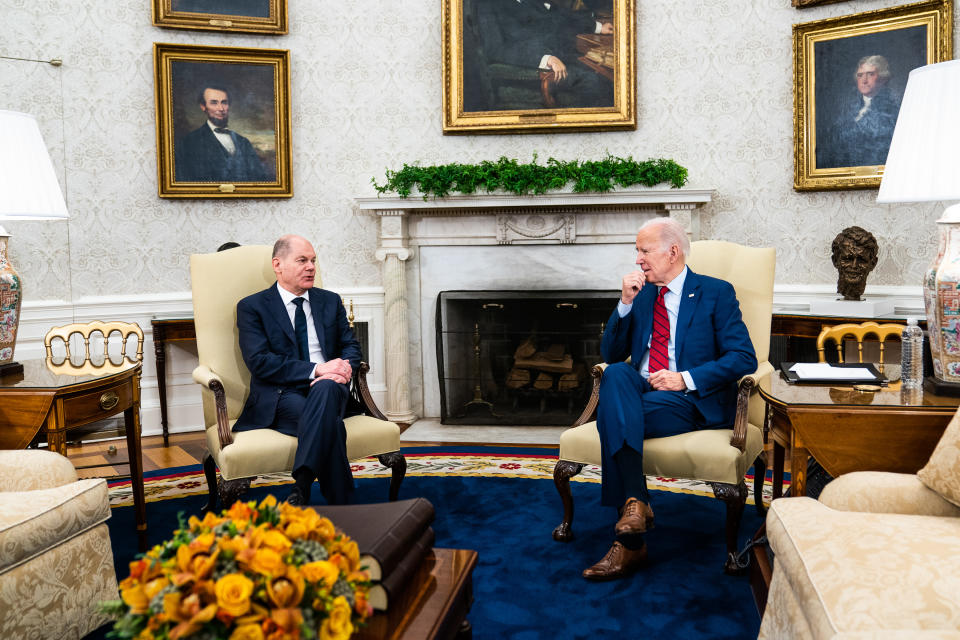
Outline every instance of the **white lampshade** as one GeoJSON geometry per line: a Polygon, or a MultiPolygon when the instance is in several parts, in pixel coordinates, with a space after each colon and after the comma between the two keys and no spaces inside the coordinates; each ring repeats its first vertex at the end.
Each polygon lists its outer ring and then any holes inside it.
{"type": "Polygon", "coordinates": [[[0,219],[56,219],[69,217],[60,187],[47,148],[44,143],[36,120],[32,115],[11,111],[0,110],[0,219]]]}

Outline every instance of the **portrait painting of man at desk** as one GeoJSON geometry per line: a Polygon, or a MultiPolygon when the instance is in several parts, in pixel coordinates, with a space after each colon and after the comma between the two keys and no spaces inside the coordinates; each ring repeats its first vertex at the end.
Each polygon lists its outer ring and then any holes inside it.
{"type": "Polygon", "coordinates": [[[584,116],[574,124],[581,128],[600,123],[591,121],[592,116],[606,124],[623,124],[622,120],[608,116],[632,105],[635,13],[633,0],[444,0],[444,12],[454,16],[444,34],[446,55],[459,54],[459,65],[449,56],[444,60],[452,74],[445,96],[445,110],[452,117],[476,118],[478,123],[498,125],[497,117],[512,117],[516,123],[525,118],[538,118],[545,121],[556,115],[555,122],[568,122],[571,113],[584,116]]]}

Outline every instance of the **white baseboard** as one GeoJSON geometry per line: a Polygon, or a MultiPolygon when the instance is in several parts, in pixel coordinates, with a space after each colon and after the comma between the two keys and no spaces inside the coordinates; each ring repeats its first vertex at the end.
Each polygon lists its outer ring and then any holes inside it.
{"type": "MultiPolygon", "coordinates": [[[[157,318],[191,317],[193,313],[191,293],[182,292],[125,296],[82,297],[74,304],[60,300],[27,301],[23,305],[14,358],[20,361],[45,357],[43,337],[51,327],[78,322],[117,320],[137,323],[144,332],[144,357],[141,381],[141,422],[143,436],[162,434],[155,356],[151,320],[157,318]]],[[[192,381],[192,372],[197,364],[195,344],[183,342],[167,343],[165,363],[168,427],[170,433],[203,431],[202,401],[199,386],[192,381]]],[[[378,287],[355,287],[335,290],[346,302],[353,301],[355,321],[369,323],[369,353],[365,354],[371,367],[368,380],[375,402],[383,408],[386,396],[383,337],[383,289],[378,287]]]]}

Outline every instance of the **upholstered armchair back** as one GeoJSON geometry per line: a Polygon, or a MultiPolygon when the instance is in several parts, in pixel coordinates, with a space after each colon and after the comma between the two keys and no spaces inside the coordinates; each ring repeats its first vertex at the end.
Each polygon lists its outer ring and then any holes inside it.
{"type": "MultiPolygon", "coordinates": [[[[234,421],[241,412],[249,387],[250,375],[243,361],[239,347],[236,323],[236,307],[239,299],[272,286],[277,281],[271,263],[272,247],[264,245],[249,245],[209,254],[195,254],[190,256],[191,281],[199,363],[207,367],[222,379],[226,395],[228,418],[234,421]]],[[[204,424],[208,427],[217,423],[213,393],[203,389],[204,424]]],[[[320,286],[320,275],[318,271],[315,283],[320,286]]]]}
{"type": "Polygon", "coordinates": [[[728,281],[734,286],[740,305],[744,322],[748,329],[759,362],[767,361],[769,357],[773,294],[776,255],[774,248],[751,248],[728,241],[693,241],[688,264],[693,271],[728,281]]]}

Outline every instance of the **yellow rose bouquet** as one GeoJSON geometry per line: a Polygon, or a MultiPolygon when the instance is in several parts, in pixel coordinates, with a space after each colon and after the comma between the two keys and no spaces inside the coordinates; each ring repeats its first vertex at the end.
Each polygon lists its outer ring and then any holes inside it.
{"type": "Polygon", "coordinates": [[[101,609],[115,619],[114,627],[107,637],[138,640],[176,640],[183,637],[198,640],[338,640],[347,639],[374,612],[367,598],[370,583],[367,573],[359,569],[359,553],[356,542],[337,532],[330,520],[307,508],[295,507],[269,496],[260,503],[239,501],[219,516],[208,512],[202,520],[192,516],[175,531],[172,539],[153,548],[141,558],[130,563],[130,575],[119,584],[121,600],[101,603],[101,609]]]}

